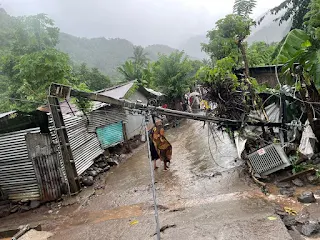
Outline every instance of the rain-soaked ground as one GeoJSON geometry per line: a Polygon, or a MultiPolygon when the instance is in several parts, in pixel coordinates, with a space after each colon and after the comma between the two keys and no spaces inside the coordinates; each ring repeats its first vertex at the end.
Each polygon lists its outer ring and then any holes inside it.
{"type": "MultiPolygon", "coordinates": [[[[274,215],[274,209],[271,203],[265,200],[258,187],[251,183],[241,166],[241,161],[236,161],[237,153],[228,136],[221,133],[208,143],[208,131],[201,122],[187,121],[177,128],[169,130],[167,136],[173,146],[173,157],[170,170],[166,172],[162,171],[163,165],[155,171],[155,178],[159,211],[160,225],[176,225],[167,229],[162,234],[162,239],[217,239],[221,240],[244,239],[252,240],[275,239],[291,239],[280,219],[267,218],[274,215]]],[[[100,185],[106,186],[104,189],[96,190],[95,194],[82,205],[77,204],[57,210],[50,213],[42,208],[32,213],[20,214],[18,220],[16,214],[6,218],[0,223],[0,227],[8,226],[13,224],[42,223],[44,229],[54,233],[53,240],[64,239],[74,240],[131,239],[137,240],[152,239],[155,232],[155,224],[149,164],[147,154],[147,148],[144,144],[130,159],[114,168],[102,177],[100,185]]],[[[83,194],[92,190],[86,189],[83,194]]]]}

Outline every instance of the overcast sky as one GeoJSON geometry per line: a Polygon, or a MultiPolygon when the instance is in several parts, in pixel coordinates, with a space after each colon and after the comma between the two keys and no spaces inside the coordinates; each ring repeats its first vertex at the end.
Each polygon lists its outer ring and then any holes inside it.
{"type": "MultiPolygon", "coordinates": [[[[193,36],[203,34],[213,27],[216,20],[231,12],[234,0],[0,0],[0,4],[4,7],[7,12],[12,15],[27,15],[41,13],[45,13],[55,20],[57,26],[64,32],[81,37],[89,37],[124,38],[136,44],[144,46],[157,43],[177,47],[184,41],[193,36]]],[[[257,5],[252,17],[256,18],[271,8],[282,2],[284,0],[257,0],[257,5]]]]}

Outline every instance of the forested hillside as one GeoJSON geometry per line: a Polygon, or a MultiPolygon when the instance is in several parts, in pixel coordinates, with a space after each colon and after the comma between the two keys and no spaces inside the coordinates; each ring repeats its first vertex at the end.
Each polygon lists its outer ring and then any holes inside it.
{"type": "MultiPolygon", "coordinates": [[[[95,67],[115,80],[119,78],[119,74],[116,69],[116,68],[122,64],[130,57],[132,57],[132,54],[134,45],[130,41],[123,39],[107,39],[103,37],[90,39],[77,37],[64,33],[60,33],[60,40],[57,48],[61,51],[68,53],[71,59],[76,63],[80,63],[85,62],[90,67],[95,67]]],[[[148,58],[152,61],[157,61],[159,53],[167,55],[177,50],[165,45],[156,44],[146,47],[144,51],[148,53],[148,58]]]]}

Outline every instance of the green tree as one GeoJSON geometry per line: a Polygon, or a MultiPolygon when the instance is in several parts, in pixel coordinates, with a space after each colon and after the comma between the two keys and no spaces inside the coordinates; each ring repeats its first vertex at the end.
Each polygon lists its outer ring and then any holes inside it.
{"type": "Polygon", "coordinates": [[[133,63],[139,66],[144,67],[146,66],[149,60],[148,55],[148,53],[144,52],[144,48],[140,46],[134,46],[133,51],[133,57],[129,58],[133,60],[133,63]]]}
{"type": "Polygon", "coordinates": [[[87,87],[91,90],[95,91],[107,88],[111,86],[111,81],[109,77],[101,73],[97,68],[93,68],[90,70],[85,63],[82,63],[75,71],[75,78],[78,82],[75,84],[84,83],[85,83],[87,87]]]}
{"type": "Polygon", "coordinates": [[[233,13],[238,15],[240,16],[247,17],[251,14],[252,14],[253,9],[256,5],[256,0],[235,0],[235,2],[233,8],[233,13]]]}
{"type": "Polygon", "coordinates": [[[209,40],[209,44],[202,44],[204,51],[215,58],[219,60],[229,56],[233,58],[234,62],[238,62],[240,57],[239,54],[240,49],[242,61],[244,62],[246,77],[249,77],[249,65],[247,60],[245,39],[250,33],[250,28],[254,23],[251,18],[233,14],[229,14],[225,18],[221,19],[216,22],[216,28],[208,33],[209,40]]]}
{"type": "MultiPolygon", "coordinates": [[[[279,21],[279,25],[280,24],[291,19],[293,20],[291,29],[303,29],[304,27],[304,17],[308,11],[308,7],[311,1],[312,0],[284,0],[283,2],[269,11],[271,14],[276,15],[280,12],[284,10],[285,10],[284,14],[281,16],[275,19],[274,21],[279,21]]],[[[264,16],[260,19],[259,23],[263,20],[265,16],[264,16]]]]}
{"type": "Polygon", "coordinates": [[[180,101],[184,95],[189,90],[191,85],[193,84],[194,80],[190,75],[192,72],[192,65],[190,61],[186,55],[182,52],[177,51],[177,52],[172,53],[168,56],[164,55],[160,55],[159,60],[155,63],[153,68],[155,85],[159,88],[159,90],[165,94],[168,100],[172,103],[176,101],[180,101]]]}
{"type": "Polygon", "coordinates": [[[17,55],[21,55],[43,50],[47,48],[54,48],[59,40],[59,28],[55,27],[53,20],[49,18],[44,14],[39,14],[34,16],[20,17],[18,19],[19,25],[18,23],[15,32],[15,39],[12,44],[12,48],[11,50],[12,54],[17,55]]]}
{"type": "Polygon", "coordinates": [[[277,46],[277,44],[276,43],[268,44],[264,42],[254,42],[247,50],[248,60],[250,68],[251,67],[260,66],[271,65],[273,61],[273,54],[277,46]]]}
{"type": "Polygon", "coordinates": [[[25,100],[21,102],[16,102],[15,105],[19,110],[28,111],[35,110],[36,107],[34,103],[28,103],[28,101],[33,102],[37,102],[39,106],[40,104],[46,101],[49,86],[53,82],[70,85],[69,80],[71,77],[71,68],[69,64],[69,58],[67,54],[57,51],[56,49],[48,48],[48,49],[27,54],[25,54],[16,59],[13,65],[8,61],[3,70],[8,77],[8,88],[7,95],[11,98],[25,100]]]}
{"type": "Polygon", "coordinates": [[[141,70],[142,70],[140,66],[138,66],[133,62],[131,60],[127,60],[126,62],[117,68],[118,72],[121,74],[122,74],[126,81],[139,80],[141,79],[142,74],[141,70]]]}
{"type": "Polygon", "coordinates": [[[55,27],[53,21],[43,14],[39,14],[35,16],[14,18],[15,25],[10,31],[14,38],[9,37],[10,42],[10,46],[3,55],[1,62],[1,70],[3,75],[0,79],[0,85],[4,87],[5,91],[0,94],[5,100],[6,104],[1,104],[1,111],[5,111],[9,109],[7,108],[26,111],[34,111],[40,105],[46,102],[48,89],[51,83],[54,82],[71,85],[76,82],[72,74],[72,69],[68,55],[59,51],[54,48],[58,41],[59,29],[55,27]],[[9,99],[13,101],[6,101],[9,99]]]}

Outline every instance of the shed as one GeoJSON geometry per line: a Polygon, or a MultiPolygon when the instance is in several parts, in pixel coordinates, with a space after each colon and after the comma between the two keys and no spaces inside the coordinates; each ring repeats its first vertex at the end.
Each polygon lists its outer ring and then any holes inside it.
{"type": "MultiPolygon", "coordinates": [[[[268,86],[273,88],[277,86],[278,82],[276,75],[276,68],[277,70],[278,76],[281,81],[282,75],[281,77],[281,72],[283,64],[278,64],[280,65],[270,65],[264,66],[250,67],[249,69],[249,73],[250,77],[252,77],[256,79],[259,84],[264,84],[268,86]]],[[[242,68],[234,70],[234,72],[239,78],[240,74],[244,74],[244,68],[242,68]]]]}
{"type": "MultiPolygon", "coordinates": [[[[140,101],[143,103],[147,104],[150,99],[157,99],[162,98],[163,94],[152,89],[143,87],[137,85],[135,81],[132,81],[127,83],[110,88],[103,90],[99,91],[100,94],[111,97],[117,99],[126,99],[133,102],[140,101]]],[[[127,110],[125,111],[127,120],[126,123],[126,129],[125,129],[128,139],[131,139],[138,135],[142,134],[144,130],[143,128],[144,120],[144,116],[137,112],[127,110]]],[[[150,124],[152,124],[150,117],[150,124]]]]}
{"type": "Polygon", "coordinates": [[[0,187],[11,200],[32,199],[47,201],[54,200],[60,197],[62,193],[63,178],[59,161],[58,151],[52,141],[49,131],[48,118],[46,114],[39,111],[35,111],[31,113],[13,112],[1,114],[0,123],[0,187]]]}

